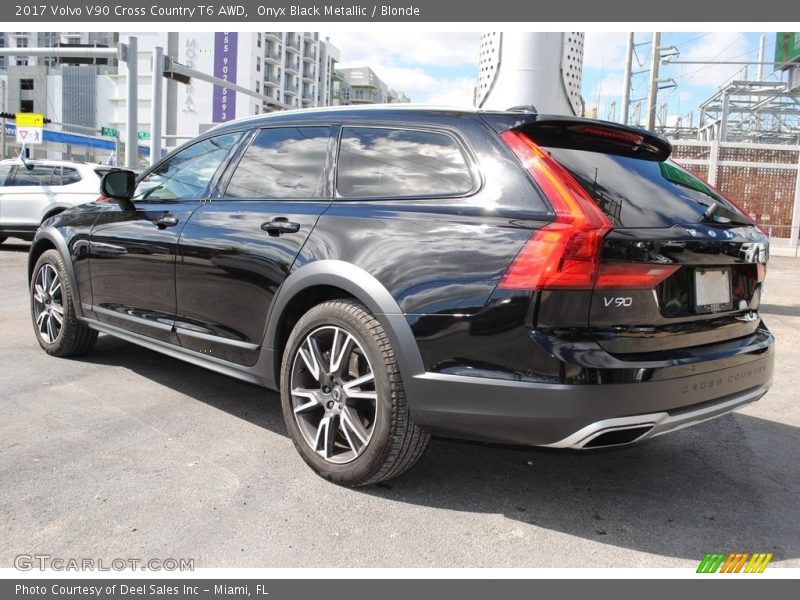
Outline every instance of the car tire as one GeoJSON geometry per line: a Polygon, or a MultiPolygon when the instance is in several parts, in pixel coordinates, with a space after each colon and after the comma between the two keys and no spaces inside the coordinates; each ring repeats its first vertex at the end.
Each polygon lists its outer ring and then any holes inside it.
{"type": "Polygon", "coordinates": [[[300,318],[288,338],[281,367],[281,396],[284,419],[296,448],[307,464],[322,477],[334,483],[351,486],[369,485],[397,477],[413,466],[423,455],[430,436],[415,424],[409,411],[404,387],[391,343],[382,326],[364,306],[355,300],[334,300],[317,305],[300,318]]]}
{"type": "Polygon", "coordinates": [[[37,340],[42,348],[50,355],[61,357],[78,356],[91,350],[97,339],[97,332],[78,320],[75,315],[74,298],[63,260],[58,251],[49,249],[40,256],[34,268],[30,286],[31,306],[32,319],[37,340]]]}

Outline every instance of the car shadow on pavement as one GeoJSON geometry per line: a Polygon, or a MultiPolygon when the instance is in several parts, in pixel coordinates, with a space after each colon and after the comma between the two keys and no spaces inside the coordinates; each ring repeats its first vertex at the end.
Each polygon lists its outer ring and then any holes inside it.
{"type": "Polygon", "coordinates": [[[30,249],[30,243],[18,241],[6,241],[0,244],[0,251],[11,252],[28,253],[30,249]]]}
{"type": "Polygon", "coordinates": [[[253,384],[246,383],[158,353],[110,336],[100,336],[94,349],[88,354],[77,359],[83,363],[124,367],[144,377],[253,424],[283,436],[288,436],[283,420],[278,393],[253,384]]]}
{"type": "MultiPolygon", "coordinates": [[[[707,551],[774,552],[776,561],[800,558],[800,428],[741,414],[734,414],[631,447],[583,452],[568,452],[433,439],[424,457],[410,472],[393,481],[353,491],[407,504],[473,513],[501,514],[520,525],[518,534],[524,536],[526,526],[533,526],[627,549],[699,561],[707,551]]],[[[92,352],[80,361],[128,368],[148,379],[285,437],[278,394],[214,373],[104,335],[92,352]]]]}
{"type": "Polygon", "coordinates": [[[634,446],[586,452],[564,452],[525,448],[513,448],[435,439],[420,463],[403,477],[364,491],[396,501],[460,511],[502,514],[509,519],[614,546],[666,556],[700,560],[707,551],[773,551],[776,561],[800,558],[800,429],[751,416],[734,414],[634,446]]]}

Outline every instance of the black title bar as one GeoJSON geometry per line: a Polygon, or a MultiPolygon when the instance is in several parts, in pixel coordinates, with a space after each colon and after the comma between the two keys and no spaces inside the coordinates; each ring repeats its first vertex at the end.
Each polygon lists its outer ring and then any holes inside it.
{"type": "Polygon", "coordinates": [[[0,6],[0,19],[6,23],[85,22],[264,22],[467,22],[484,24],[488,22],[529,22],[534,29],[537,22],[641,22],[645,21],[684,22],[777,22],[788,23],[800,17],[800,4],[782,0],[761,0],[756,11],[752,4],[736,0],[729,0],[722,5],[712,1],[674,0],[664,3],[647,3],[640,0],[607,0],[603,2],[570,3],[566,2],[505,0],[394,0],[330,1],[240,0],[229,3],[210,0],[123,0],[108,2],[93,0],[77,2],[73,0],[36,1],[21,2],[12,0],[0,6]]]}

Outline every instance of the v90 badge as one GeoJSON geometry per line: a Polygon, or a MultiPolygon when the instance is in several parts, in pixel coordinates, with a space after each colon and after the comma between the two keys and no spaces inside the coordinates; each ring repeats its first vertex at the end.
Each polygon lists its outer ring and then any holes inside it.
{"type": "Polygon", "coordinates": [[[614,296],[610,297],[604,297],[604,303],[606,308],[611,306],[619,308],[632,306],[633,298],[631,297],[617,297],[614,296]]]}

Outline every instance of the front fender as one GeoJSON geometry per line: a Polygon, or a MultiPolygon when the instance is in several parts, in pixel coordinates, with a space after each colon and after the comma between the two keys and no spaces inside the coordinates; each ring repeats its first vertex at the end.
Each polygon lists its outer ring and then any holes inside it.
{"type": "Polygon", "coordinates": [[[74,303],[74,310],[77,317],[84,317],[78,284],[71,253],[68,244],[61,231],[51,226],[45,226],[38,230],[31,244],[28,259],[28,285],[30,285],[36,263],[41,255],[48,249],[55,248],[60,254],[64,262],[74,303]]]}

